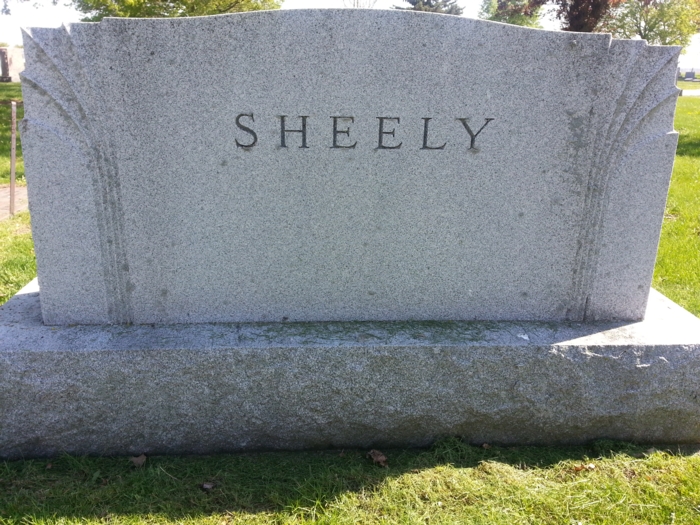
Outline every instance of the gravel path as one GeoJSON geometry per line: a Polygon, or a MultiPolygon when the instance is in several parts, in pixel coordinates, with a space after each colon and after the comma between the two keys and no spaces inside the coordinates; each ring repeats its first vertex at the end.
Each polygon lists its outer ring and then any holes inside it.
{"type": "MultiPolygon", "coordinates": [[[[9,184],[0,186],[0,221],[9,218],[10,192],[9,184]]],[[[15,213],[29,209],[28,208],[27,190],[26,186],[16,186],[15,191],[15,213]]]]}

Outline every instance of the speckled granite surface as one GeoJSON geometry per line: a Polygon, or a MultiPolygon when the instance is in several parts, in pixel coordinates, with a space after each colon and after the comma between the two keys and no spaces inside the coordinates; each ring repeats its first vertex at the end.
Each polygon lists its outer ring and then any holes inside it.
{"type": "Polygon", "coordinates": [[[542,31],[446,15],[378,10],[293,10],[181,19],[106,19],[98,24],[73,24],[57,29],[29,29],[25,37],[23,146],[45,321],[50,324],[420,320],[570,320],[641,319],[646,305],[676,142],[673,124],[676,61],[680,48],[648,46],[642,41],[612,41],[609,35],[542,31]]]}
{"type": "Polygon", "coordinates": [[[0,457],[11,458],[54,455],[64,452],[76,454],[205,453],[240,450],[425,445],[442,436],[460,436],[474,443],[579,443],[599,437],[663,443],[700,442],[700,320],[653,290],[645,322],[634,323],[545,323],[497,322],[204,324],[159,326],[43,326],[37,293],[28,289],[0,308],[0,457]]]}

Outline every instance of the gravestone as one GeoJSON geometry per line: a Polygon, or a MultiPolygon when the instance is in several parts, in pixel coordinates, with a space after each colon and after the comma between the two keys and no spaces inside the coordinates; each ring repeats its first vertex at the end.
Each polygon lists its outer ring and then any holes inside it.
{"type": "Polygon", "coordinates": [[[45,323],[52,324],[417,320],[640,320],[644,315],[677,136],[672,127],[677,90],[672,82],[679,48],[651,46],[642,41],[617,41],[598,34],[543,33],[451,17],[392,12],[332,10],[262,13],[188,20],[109,20],[57,29],[32,29],[24,41],[27,65],[23,80],[26,114],[22,129],[45,323]],[[442,47],[416,46],[437,39],[442,47]]]}
{"type": "Polygon", "coordinates": [[[9,71],[8,48],[0,48],[0,82],[12,82],[9,71]]]}
{"type": "Polygon", "coordinates": [[[114,19],[25,32],[23,144],[40,289],[27,289],[3,308],[0,381],[1,455],[8,457],[61,453],[206,452],[241,449],[426,444],[444,434],[475,441],[565,443],[604,437],[688,442],[700,438],[700,407],[691,387],[699,369],[700,320],[649,289],[677,138],[672,126],[677,93],[674,76],[679,49],[611,39],[610,35],[549,32],[456,17],[413,12],[362,10],[307,10],[161,20],[114,19]]]}
{"type": "Polygon", "coordinates": [[[20,82],[20,74],[24,69],[24,53],[22,48],[15,47],[11,48],[6,48],[8,63],[8,75],[11,82],[20,82]]]}
{"type": "Polygon", "coordinates": [[[685,80],[694,80],[695,78],[695,72],[693,71],[688,71],[686,72],[685,73],[685,80]]]}

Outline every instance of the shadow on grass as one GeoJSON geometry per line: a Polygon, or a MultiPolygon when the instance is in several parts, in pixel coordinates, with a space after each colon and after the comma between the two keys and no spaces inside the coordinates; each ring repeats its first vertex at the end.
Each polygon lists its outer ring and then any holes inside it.
{"type": "Polygon", "coordinates": [[[676,153],[679,156],[700,157],[700,138],[695,134],[687,134],[681,133],[679,137],[676,153]]]}
{"type": "MultiPolygon", "coordinates": [[[[370,491],[388,479],[445,465],[461,468],[473,468],[486,461],[498,462],[522,469],[547,468],[567,460],[579,461],[621,454],[639,458],[647,447],[611,441],[599,441],[587,446],[555,447],[480,447],[468,445],[456,439],[444,439],[429,449],[384,450],[389,462],[388,469],[373,464],[364,451],[339,451],[277,452],[175,457],[158,456],[149,458],[143,467],[136,468],[128,458],[91,458],[64,456],[59,459],[0,462],[0,516],[18,523],[30,516],[36,521],[51,521],[59,517],[79,520],[123,516],[154,515],[173,520],[221,513],[244,514],[295,512],[322,507],[348,492],[370,491]]],[[[695,449],[683,451],[675,448],[678,453],[695,453],[695,449]]]]}

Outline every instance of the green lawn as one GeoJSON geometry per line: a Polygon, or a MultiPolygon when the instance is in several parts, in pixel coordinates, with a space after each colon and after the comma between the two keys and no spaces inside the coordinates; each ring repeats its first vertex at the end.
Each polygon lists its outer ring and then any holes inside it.
{"type": "Polygon", "coordinates": [[[700,82],[689,82],[681,80],[677,80],[677,85],[680,89],[685,90],[695,90],[700,89],[700,82]]]}
{"type": "Polygon", "coordinates": [[[30,227],[30,221],[29,212],[24,211],[9,219],[0,221],[0,304],[4,304],[8,300],[23,286],[36,275],[36,266],[30,227]]]}
{"type": "MultiPolygon", "coordinates": [[[[55,459],[0,462],[0,525],[61,524],[181,524],[212,525],[237,523],[322,524],[473,524],[496,525],[530,524],[573,525],[697,525],[700,521],[700,457],[697,446],[663,452],[630,444],[603,441],[580,447],[474,447],[448,438],[427,449],[382,450],[388,458],[389,469],[374,465],[361,450],[216,455],[201,457],[151,457],[139,468],[127,458],[78,458],[66,456],[55,459]]],[[[680,98],[675,126],[681,133],[653,286],[698,315],[700,307],[700,98],[680,98]]],[[[0,304],[35,274],[27,212],[0,224],[0,304]]]]}
{"type": "Polygon", "coordinates": [[[653,286],[661,292],[696,315],[700,316],[700,97],[681,97],[678,101],[675,123],[676,130],[680,133],[678,146],[654,275],[653,286]]]}
{"type": "Polygon", "coordinates": [[[0,462],[0,524],[7,524],[208,524],[322,523],[327,524],[449,524],[462,523],[492,525],[534,524],[687,525],[700,523],[700,457],[687,451],[670,454],[621,443],[601,442],[585,447],[475,447],[450,438],[426,450],[384,450],[390,468],[375,466],[361,450],[242,454],[195,457],[152,457],[141,467],[135,467],[128,458],[75,458],[66,456],[49,460],[0,462]]]}

